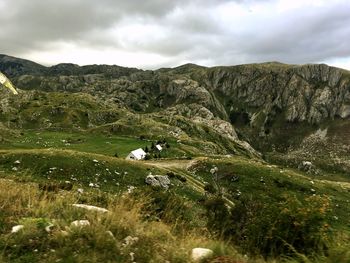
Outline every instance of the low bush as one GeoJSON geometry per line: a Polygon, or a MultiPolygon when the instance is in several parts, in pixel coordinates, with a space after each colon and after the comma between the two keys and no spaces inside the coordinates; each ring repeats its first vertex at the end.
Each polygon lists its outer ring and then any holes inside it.
{"type": "Polygon", "coordinates": [[[309,255],[316,253],[322,253],[327,251],[331,233],[329,224],[326,221],[327,215],[330,210],[330,205],[329,198],[325,196],[313,196],[307,197],[302,203],[295,195],[284,195],[278,202],[270,203],[261,199],[242,199],[236,203],[235,207],[231,209],[228,208],[223,200],[219,198],[213,199],[206,202],[208,221],[208,226],[214,233],[232,241],[246,252],[263,255],[264,257],[284,255],[292,255],[298,253],[309,255]]]}

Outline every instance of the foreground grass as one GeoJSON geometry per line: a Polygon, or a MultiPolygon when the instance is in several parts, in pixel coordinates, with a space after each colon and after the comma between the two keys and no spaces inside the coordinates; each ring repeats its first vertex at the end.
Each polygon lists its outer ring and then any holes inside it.
{"type": "MultiPolygon", "coordinates": [[[[177,194],[177,198],[173,198],[172,191],[163,193],[159,192],[156,196],[152,195],[146,189],[130,194],[125,189],[117,194],[113,191],[106,191],[85,187],[83,193],[77,191],[80,184],[74,184],[72,191],[45,192],[38,189],[38,184],[27,181],[23,182],[21,176],[17,175],[8,177],[16,180],[0,179],[0,262],[133,262],[132,258],[136,262],[190,262],[190,250],[195,247],[206,247],[214,250],[215,256],[224,255],[240,263],[271,262],[321,262],[331,262],[344,263],[350,260],[348,235],[338,236],[332,242],[327,253],[308,257],[297,253],[291,258],[287,258],[283,255],[277,259],[264,260],[244,257],[240,255],[232,244],[221,241],[218,237],[209,233],[206,227],[204,212],[194,201],[177,194]],[[107,208],[110,212],[102,214],[73,207],[73,203],[82,203],[107,208]],[[89,220],[90,226],[85,227],[72,227],[70,223],[76,220],[89,220]],[[12,227],[19,224],[24,225],[23,229],[16,233],[11,233],[12,227]],[[49,231],[44,228],[50,226],[49,231]]],[[[239,165],[249,161],[236,159],[234,170],[242,177],[260,172],[264,174],[268,184],[268,176],[274,176],[274,173],[265,175],[262,164],[251,162],[252,173],[243,173],[239,165]]],[[[258,183],[250,182],[255,192],[259,194],[259,184],[266,190],[266,185],[258,183]]],[[[204,165],[212,166],[211,161],[204,164],[199,163],[195,166],[199,175],[204,165]]],[[[221,162],[215,161],[214,163],[224,169],[221,162]]],[[[244,194],[244,189],[246,181],[241,189],[244,194]]],[[[228,165],[226,160],[223,164],[228,165]]]]}
{"type": "Polygon", "coordinates": [[[213,249],[216,255],[224,254],[238,260],[242,259],[233,248],[222,242],[210,239],[205,229],[187,232],[181,231],[174,231],[174,225],[164,223],[160,220],[145,220],[145,216],[141,210],[150,197],[144,196],[143,200],[136,200],[130,193],[118,196],[106,194],[99,191],[93,191],[81,193],[64,191],[57,193],[49,193],[40,191],[35,184],[26,184],[0,178],[0,205],[2,212],[0,216],[0,258],[2,262],[141,262],[190,262],[189,254],[192,248],[200,246],[213,249]],[[73,203],[86,203],[91,205],[102,206],[108,209],[108,213],[99,213],[72,207],[73,203]],[[75,220],[88,220],[91,225],[82,227],[72,227],[71,222],[75,220]],[[21,223],[25,227],[17,233],[11,233],[11,227],[21,223]]]}

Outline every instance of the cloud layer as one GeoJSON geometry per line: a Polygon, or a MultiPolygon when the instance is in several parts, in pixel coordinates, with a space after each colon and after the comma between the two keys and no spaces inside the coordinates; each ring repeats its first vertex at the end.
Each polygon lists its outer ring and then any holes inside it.
{"type": "Polygon", "coordinates": [[[325,1],[277,0],[151,0],[144,1],[132,0],[127,1],[117,0],[45,0],[1,0],[0,5],[0,22],[2,31],[0,35],[1,53],[28,58],[47,65],[63,62],[71,62],[81,64],[115,64],[147,68],[155,68],[165,66],[175,66],[189,62],[205,65],[229,65],[269,61],[278,61],[295,64],[324,62],[350,68],[350,17],[348,13],[350,9],[350,2],[346,0],[325,1]]]}

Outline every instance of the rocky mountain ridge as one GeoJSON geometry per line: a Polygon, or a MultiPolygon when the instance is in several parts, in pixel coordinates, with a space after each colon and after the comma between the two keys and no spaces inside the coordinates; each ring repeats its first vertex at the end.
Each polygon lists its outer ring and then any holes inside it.
{"type": "MultiPolygon", "coordinates": [[[[0,69],[11,77],[19,89],[49,92],[84,93],[94,97],[113,107],[126,109],[136,114],[161,115],[164,122],[171,123],[175,116],[182,116],[195,123],[204,123],[233,140],[247,141],[255,148],[265,152],[276,148],[285,152],[292,146],[296,146],[320,127],[335,130],[339,122],[347,122],[350,114],[350,72],[345,70],[328,66],[324,64],[290,65],[275,62],[224,67],[207,68],[192,64],[188,64],[175,68],[160,69],[154,71],[103,65],[80,66],[72,64],[61,64],[50,67],[44,67],[32,62],[1,55],[0,60],[0,69]]],[[[174,126],[179,124],[174,122],[174,126]]],[[[332,135],[337,136],[336,132],[332,135]]]]}

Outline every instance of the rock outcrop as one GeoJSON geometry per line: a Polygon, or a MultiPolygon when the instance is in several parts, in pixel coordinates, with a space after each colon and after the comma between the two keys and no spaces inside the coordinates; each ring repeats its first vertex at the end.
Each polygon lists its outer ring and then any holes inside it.
{"type": "MultiPolygon", "coordinates": [[[[64,120],[64,126],[76,129],[92,128],[111,123],[111,132],[116,133],[127,129],[127,123],[137,120],[136,114],[158,121],[157,125],[148,125],[163,132],[209,140],[214,143],[224,137],[251,155],[257,155],[253,148],[265,151],[277,147],[286,150],[290,145],[300,143],[303,138],[316,130],[325,123],[336,119],[345,120],[350,116],[350,72],[323,64],[307,65],[289,65],[278,63],[269,63],[207,68],[189,64],[172,69],[164,69],[149,71],[105,65],[79,66],[72,64],[61,64],[51,67],[45,67],[32,62],[2,55],[0,59],[0,69],[11,77],[20,91],[20,102],[13,102],[9,96],[2,96],[0,106],[0,114],[9,116],[6,120],[11,127],[25,128],[36,123],[42,128],[58,128],[57,121],[64,120]],[[71,101],[64,97],[66,93],[73,93],[71,101]],[[51,100],[49,93],[55,92],[55,99],[51,100]],[[31,114],[25,111],[26,107],[32,109],[31,114]],[[46,101],[50,101],[49,106],[45,105],[46,101]],[[22,111],[19,115],[18,108],[22,111]],[[82,100],[81,104],[76,102],[82,100]]],[[[146,122],[138,122],[146,126],[146,122]]]]}
{"type": "Polygon", "coordinates": [[[168,189],[170,184],[171,183],[169,178],[167,177],[169,176],[155,175],[149,174],[146,178],[145,180],[146,184],[150,185],[154,187],[161,187],[165,189],[168,189]]]}

